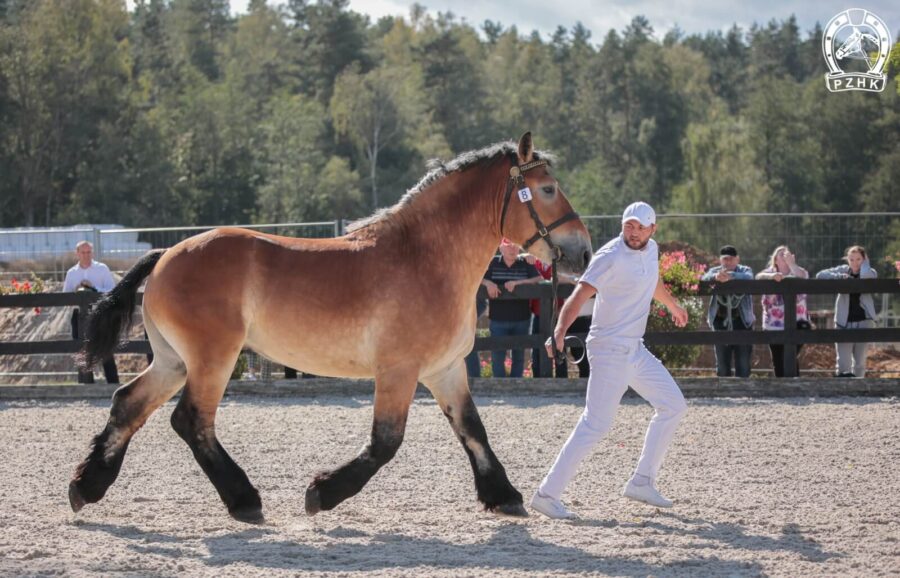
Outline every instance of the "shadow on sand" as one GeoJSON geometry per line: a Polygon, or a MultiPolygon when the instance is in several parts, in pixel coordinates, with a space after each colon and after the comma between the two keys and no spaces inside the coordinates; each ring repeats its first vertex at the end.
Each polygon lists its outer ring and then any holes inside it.
{"type": "MultiPolygon", "coordinates": [[[[757,562],[722,559],[716,556],[694,556],[667,563],[646,561],[633,554],[600,557],[574,547],[563,546],[534,538],[525,524],[511,522],[499,526],[488,541],[471,544],[454,543],[439,539],[414,537],[398,533],[371,533],[355,528],[340,527],[318,533],[331,539],[323,545],[313,545],[276,539],[280,532],[266,527],[250,528],[225,535],[201,538],[209,554],[201,554],[177,546],[182,538],[162,533],[144,531],[136,527],[96,524],[81,524],[81,529],[108,533],[129,541],[128,547],[138,552],[180,559],[194,557],[212,568],[244,563],[257,568],[305,571],[360,571],[386,569],[438,568],[467,570],[480,569],[512,570],[518,573],[539,572],[593,572],[623,576],[704,575],[763,575],[763,567],[757,562]]],[[[738,524],[714,522],[665,513],[641,522],[617,522],[613,520],[582,520],[575,523],[586,528],[647,528],[654,532],[642,540],[642,547],[653,546],[652,535],[665,534],[689,535],[708,543],[693,546],[756,551],[780,551],[798,554],[808,561],[821,562],[841,555],[826,552],[814,541],[804,538],[797,527],[789,525],[778,538],[749,534],[738,524]]]]}

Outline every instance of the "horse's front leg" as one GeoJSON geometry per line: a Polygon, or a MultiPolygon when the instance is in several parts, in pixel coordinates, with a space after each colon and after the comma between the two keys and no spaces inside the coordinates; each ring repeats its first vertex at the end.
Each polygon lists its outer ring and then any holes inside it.
{"type": "Polygon", "coordinates": [[[331,510],[343,501],[359,492],[377,471],[393,457],[402,443],[409,409],[417,384],[417,368],[395,368],[375,376],[374,417],[370,440],[357,457],[332,471],[319,473],[306,490],[305,507],[307,513],[312,516],[322,510],[331,510]]]}
{"type": "Polygon", "coordinates": [[[439,374],[422,379],[423,383],[430,389],[467,453],[473,470],[478,498],[486,510],[512,516],[528,516],[523,504],[522,496],[511,484],[502,465],[497,458],[490,447],[485,430],[471,396],[468,386],[468,380],[463,360],[459,359],[451,368],[439,374]]]}

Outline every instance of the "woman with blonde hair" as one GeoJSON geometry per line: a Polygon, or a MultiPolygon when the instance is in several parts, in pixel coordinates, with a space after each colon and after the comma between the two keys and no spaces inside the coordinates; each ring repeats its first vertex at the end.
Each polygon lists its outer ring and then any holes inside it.
{"type": "MultiPolygon", "coordinates": [[[[872,294],[847,293],[838,295],[836,299],[834,320],[835,326],[840,329],[869,328],[874,327],[876,314],[872,294]]],[[[877,278],[877,272],[870,266],[866,251],[862,246],[856,245],[846,249],[844,257],[845,264],[821,271],[816,274],[817,279],[877,278]]],[[[865,373],[868,343],[836,343],[837,365],[837,377],[864,377],[865,373]]]]}
{"type": "MultiPolygon", "coordinates": [[[[788,277],[807,279],[809,275],[807,271],[796,263],[796,257],[785,244],[776,248],[770,258],[767,268],[757,274],[756,279],[765,280],[773,280],[779,282],[788,277]]],[[[784,308],[784,300],[781,294],[762,295],[761,301],[763,314],[762,323],[763,330],[784,330],[785,313],[784,308]]],[[[798,329],[810,329],[811,325],[808,315],[806,294],[798,294],[796,300],[796,316],[798,329]]],[[[785,377],[784,370],[784,344],[770,344],[774,372],[776,377],[785,377]]],[[[799,365],[795,362],[796,373],[786,377],[795,377],[799,375],[799,365]]],[[[803,344],[798,344],[796,354],[798,355],[803,344]]]]}

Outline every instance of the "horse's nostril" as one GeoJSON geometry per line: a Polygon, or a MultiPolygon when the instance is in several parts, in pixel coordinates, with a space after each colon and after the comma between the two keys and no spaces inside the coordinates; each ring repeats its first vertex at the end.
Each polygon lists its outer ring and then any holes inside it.
{"type": "Polygon", "coordinates": [[[583,254],[583,262],[582,264],[584,268],[586,268],[590,262],[592,255],[592,254],[589,250],[585,250],[583,254]]]}

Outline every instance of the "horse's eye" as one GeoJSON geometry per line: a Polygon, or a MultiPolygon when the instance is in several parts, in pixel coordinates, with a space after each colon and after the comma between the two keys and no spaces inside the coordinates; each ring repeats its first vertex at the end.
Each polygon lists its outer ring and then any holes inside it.
{"type": "Polygon", "coordinates": [[[553,195],[555,192],[555,187],[553,186],[546,186],[541,190],[548,195],[553,195]]]}

